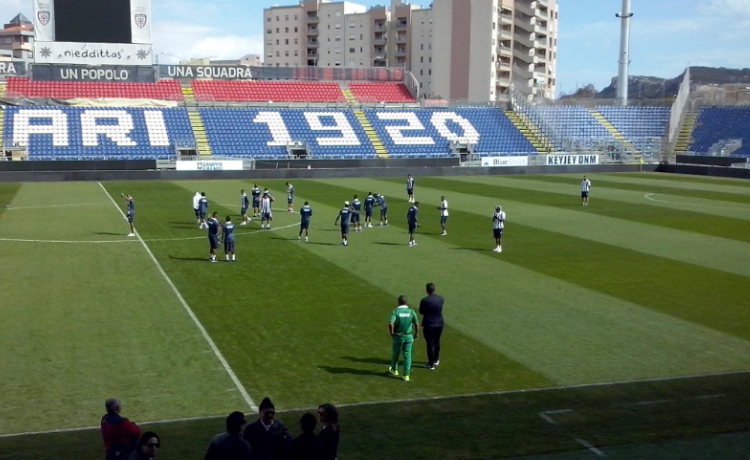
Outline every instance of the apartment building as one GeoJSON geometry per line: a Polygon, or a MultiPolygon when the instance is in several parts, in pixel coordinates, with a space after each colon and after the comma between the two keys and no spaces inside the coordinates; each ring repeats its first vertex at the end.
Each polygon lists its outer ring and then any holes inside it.
{"type": "Polygon", "coordinates": [[[308,66],[331,67],[400,67],[411,71],[419,82],[423,96],[476,102],[504,100],[512,83],[521,92],[530,96],[554,97],[556,80],[558,0],[435,0],[428,9],[400,0],[392,0],[389,6],[366,7],[346,1],[301,0],[298,5],[272,7],[264,10],[265,32],[265,65],[283,67],[308,66]]]}
{"type": "Polygon", "coordinates": [[[32,23],[22,14],[18,14],[0,30],[0,54],[16,60],[33,61],[34,37],[34,28],[32,23]]]}

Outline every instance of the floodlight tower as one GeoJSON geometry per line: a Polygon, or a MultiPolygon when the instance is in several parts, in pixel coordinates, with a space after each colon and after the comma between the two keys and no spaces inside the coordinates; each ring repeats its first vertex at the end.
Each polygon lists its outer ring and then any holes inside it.
{"type": "Polygon", "coordinates": [[[617,95],[620,105],[624,106],[628,106],[629,67],[630,61],[629,57],[630,33],[630,22],[633,15],[631,11],[631,0],[622,0],[622,12],[615,15],[621,20],[621,37],[619,57],[618,90],[617,95]]]}

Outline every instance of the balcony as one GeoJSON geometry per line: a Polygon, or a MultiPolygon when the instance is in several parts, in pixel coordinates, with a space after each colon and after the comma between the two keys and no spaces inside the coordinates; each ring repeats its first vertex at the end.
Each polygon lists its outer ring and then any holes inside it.
{"type": "Polygon", "coordinates": [[[397,36],[396,41],[397,44],[404,44],[408,43],[408,38],[406,34],[401,35],[397,36]]]}
{"type": "Polygon", "coordinates": [[[498,61],[496,66],[498,71],[510,71],[511,69],[511,63],[508,59],[508,61],[498,61]]]}
{"type": "Polygon", "coordinates": [[[400,21],[398,22],[396,22],[395,25],[396,30],[406,30],[408,26],[408,22],[400,21]]]}
{"type": "Polygon", "coordinates": [[[373,44],[377,46],[383,46],[387,45],[387,39],[385,38],[377,38],[373,40],[373,44]]]}
{"type": "Polygon", "coordinates": [[[502,39],[512,39],[513,37],[512,29],[505,29],[501,28],[499,31],[498,36],[502,39]]]}
{"type": "Polygon", "coordinates": [[[501,86],[506,87],[510,85],[510,78],[502,77],[498,77],[496,80],[496,84],[499,86],[501,86]]]}
{"type": "Polygon", "coordinates": [[[525,3],[522,1],[516,1],[515,4],[515,8],[517,12],[521,12],[525,14],[530,16],[534,16],[535,12],[530,5],[525,3]]]}
{"type": "Polygon", "coordinates": [[[309,27],[307,30],[307,35],[310,36],[315,36],[319,35],[319,29],[316,27],[309,27]]]}
{"type": "MultiPolygon", "coordinates": [[[[524,79],[531,79],[532,77],[532,73],[528,68],[528,66],[524,64],[525,65],[514,65],[513,68],[513,73],[519,76],[524,79]]],[[[517,62],[517,64],[521,64],[519,63],[517,62]]]]}
{"type": "Polygon", "coordinates": [[[407,54],[407,49],[405,48],[398,48],[395,53],[396,56],[400,56],[405,57],[407,54]]]}
{"type": "Polygon", "coordinates": [[[534,47],[534,43],[530,38],[530,34],[522,33],[516,33],[515,38],[515,42],[521,44],[527,48],[531,48],[534,47]]]}
{"type": "Polygon", "coordinates": [[[307,55],[308,58],[315,58],[319,57],[319,53],[316,51],[312,51],[314,52],[308,52],[307,55]]]}
{"type": "Polygon", "coordinates": [[[373,28],[374,32],[387,32],[387,25],[386,27],[385,23],[375,23],[374,27],[373,28]]]}
{"type": "Polygon", "coordinates": [[[536,23],[538,24],[534,24],[533,29],[534,33],[543,34],[547,34],[549,29],[545,26],[547,25],[543,25],[536,23]]]}
{"type": "Polygon", "coordinates": [[[500,55],[503,56],[511,56],[512,54],[512,49],[507,45],[503,45],[502,42],[498,44],[497,48],[498,50],[500,55]]]}
{"type": "Polygon", "coordinates": [[[546,20],[549,18],[548,11],[547,9],[541,9],[537,8],[535,11],[535,16],[542,19],[546,20]]]}
{"type": "Polygon", "coordinates": [[[547,62],[547,58],[546,54],[535,54],[533,57],[533,63],[536,64],[546,64],[547,62]]]}
{"type": "Polygon", "coordinates": [[[306,22],[309,24],[315,24],[319,23],[320,18],[316,15],[312,16],[307,16],[306,18],[306,22]]]}
{"type": "Polygon", "coordinates": [[[501,13],[500,15],[499,13],[500,23],[503,24],[513,24],[513,20],[512,13],[511,14],[501,13]]]}
{"type": "Polygon", "coordinates": [[[313,41],[308,40],[307,43],[307,47],[310,48],[316,48],[319,46],[319,42],[317,40],[313,41]]]}

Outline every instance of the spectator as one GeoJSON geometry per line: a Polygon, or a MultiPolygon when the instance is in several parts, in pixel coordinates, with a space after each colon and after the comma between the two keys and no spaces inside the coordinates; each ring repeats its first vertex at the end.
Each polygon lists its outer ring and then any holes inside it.
{"type": "Polygon", "coordinates": [[[317,422],[315,416],[310,413],[306,413],[301,418],[300,422],[302,434],[292,441],[290,458],[293,460],[318,460],[320,453],[320,441],[318,437],[314,432],[317,422]]]}
{"type": "Polygon", "coordinates": [[[128,456],[126,460],[150,460],[154,458],[160,446],[160,439],[156,433],[148,431],[144,433],[140,438],[134,451],[128,456]]]}
{"type": "Polygon", "coordinates": [[[327,403],[319,406],[318,413],[320,421],[323,426],[319,436],[320,444],[320,451],[319,460],[336,460],[340,434],[340,429],[338,421],[338,412],[334,405],[327,403]]]}
{"type": "Polygon", "coordinates": [[[428,363],[423,367],[433,370],[440,364],[440,343],[444,325],[443,311],[444,303],[444,299],[435,293],[436,288],[433,283],[426,284],[426,292],[428,296],[423,298],[420,302],[419,313],[423,315],[422,327],[423,334],[427,345],[427,351],[428,363]]]}
{"type": "Polygon", "coordinates": [[[244,439],[251,445],[251,460],[282,460],[285,458],[290,446],[291,440],[291,435],[285,425],[280,421],[274,420],[275,412],[275,408],[270,399],[267,397],[262,400],[259,409],[259,420],[247,425],[243,434],[244,439]]]}
{"type": "Polygon", "coordinates": [[[125,458],[134,450],[139,437],[141,434],[141,430],[137,425],[120,415],[121,409],[121,402],[115,398],[106,399],[105,408],[108,413],[101,418],[101,431],[105,447],[105,458],[108,460],[119,460],[125,458]]]}
{"type": "Polygon", "coordinates": [[[243,412],[232,412],[226,419],[226,433],[216,435],[210,444],[205,456],[205,460],[250,460],[251,456],[251,451],[249,443],[242,437],[242,431],[246,424],[245,418],[243,412]]]}

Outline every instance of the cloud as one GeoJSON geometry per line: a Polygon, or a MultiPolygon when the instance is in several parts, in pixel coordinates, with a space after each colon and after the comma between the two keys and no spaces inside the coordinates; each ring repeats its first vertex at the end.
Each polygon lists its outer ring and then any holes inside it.
{"type": "Polygon", "coordinates": [[[259,36],[246,36],[226,33],[226,31],[209,26],[171,21],[162,21],[154,25],[153,35],[155,52],[160,53],[160,63],[173,63],[182,60],[215,56],[215,59],[235,59],[250,53],[263,55],[263,39],[259,36]]]}

